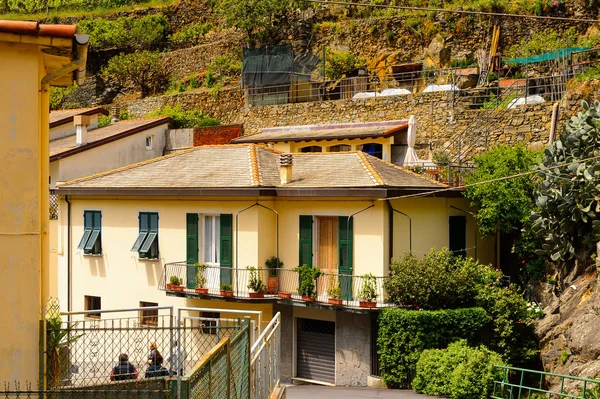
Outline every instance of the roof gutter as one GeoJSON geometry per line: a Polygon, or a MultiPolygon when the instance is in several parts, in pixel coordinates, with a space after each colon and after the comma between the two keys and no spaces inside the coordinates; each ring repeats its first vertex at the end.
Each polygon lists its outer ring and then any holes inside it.
{"type": "Polygon", "coordinates": [[[89,35],[76,34],[74,35],[75,43],[76,58],[70,63],[43,77],[41,82],[42,86],[42,90],[48,89],[52,81],[67,74],[76,70],[75,77],[75,82],[79,85],[84,83],[86,68],[87,57],[89,42],[89,35]]]}

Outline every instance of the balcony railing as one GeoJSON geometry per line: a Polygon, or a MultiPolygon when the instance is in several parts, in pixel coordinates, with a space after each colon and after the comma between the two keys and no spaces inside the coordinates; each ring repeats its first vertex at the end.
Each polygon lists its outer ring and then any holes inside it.
{"type": "MultiPolygon", "coordinates": [[[[194,265],[184,262],[166,263],[159,287],[160,290],[188,295],[223,297],[222,284],[230,284],[232,289],[234,298],[251,298],[252,291],[248,287],[250,280],[250,270],[243,268],[236,268],[209,266],[204,270],[203,275],[207,282],[201,288],[207,289],[206,293],[197,290],[197,276],[198,270],[194,265]],[[182,283],[174,287],[169,283],[173,275],[182,283]]],[[[359,296],[365,282],[366,277],[362,276],[328,273],[322,273],[315,281],[315,303],[338,306],[361,307],[359,296]],[[341,303],[334,304],[330,302],[330,291],[331,287],[339,287],[341,303]]],[[[270,269],[259,269],[258,273],[262,281],[267,285],[270,275],[277,276],[278,283],[277,288],[264,293],[264,298],[276,300],[304,301],[299,291],[300,276],[297,270],[282,268],[284,269],[274,269],[272,275],[270,269]]],[[[384,283],[387,277],[375,277],[373,282],[376,294],[375,307],[385,307],[394,305],[387,302],[384,290],[384,283]]]]}

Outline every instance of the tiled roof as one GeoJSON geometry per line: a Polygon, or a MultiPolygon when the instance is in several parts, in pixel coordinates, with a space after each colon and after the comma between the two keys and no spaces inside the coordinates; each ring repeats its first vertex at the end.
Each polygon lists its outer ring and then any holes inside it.
{"type": "Polygon", "coordinates": [[[170,118],[166,117],[160,117],[158,118],[138,119],[121,121],[102,128],[99,128],[88,131],[88,144],[81,146],[76,146],[76,135],[72,135],[56,139],[50,141],[50,162],[55,160],[79,153],[106,143],[117,140],[154,127],[169,123],[170,118]]]}
{"type": "Polygon", "coordinates": [[[50,112],[49,118],[50,128],[73,122],[73,117],[79,115],[91,115],[100,114],[107,115],[110,113],[101,107],[94,107],[92,108],[84,108],[64,110],[59,110],[50,112]]]}
{"type": "Polygon", "coordinates": [[[260,133],[241,137],[231,141],[236,144],[244,143],[297,142],[317,140],[332,140],[387,137],[394,135],[408,128],[408,121],[388,121],[386,122],[375,122],[329,125],[295,126],[289,127],[271,128],[263,129],[260,133]]]}
{"type": "Polygon", "coordinates": [[[305,153],[293,154],[292,181],[284,185],[280,183],[279,168],[279,152],[254,144],[245,145],[220,145],[197,147],[104,173],[67,182],[61,185],[59,189],[125,189],[129,188],[162,190],[176,189],[247,188],[294,188],[298,189],[313,188],[414,188],[418,189],[441,188],[446,186],[360,152],[322,153],[305,153]]]}

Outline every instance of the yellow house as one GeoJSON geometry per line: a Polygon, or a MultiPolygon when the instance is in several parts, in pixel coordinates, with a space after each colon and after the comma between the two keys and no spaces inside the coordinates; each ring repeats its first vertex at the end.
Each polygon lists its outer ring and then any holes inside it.
{"type": "Polygon", "coordinates": [[[34,22],[0,21],[0,86],[2,93],[0,100],[0,146],[3,175],[0,216],[2,228],[0,232],[0,277],[4,283],[0,298],[2,313],[0,328],[3,332],[0,342],[0,381],[38,381],[40,377],[39,352],[39,322],[50,290],[49,273],[48,219],[49,133],[49,89],[51,85],[70,86],[75,81],[82,83],[85,73],[88,36],[76,34],[76,27],[64,25],[45,25],[34,22]]]}
{"type": "Polygon", "coordinates": [[[238,138],[231,141],[232,144],[253,143],[266,145],[277,150],[290,153],[297,152],[303,153],[310,152],[335,152],[362,151],[375,157],[402,166],[407,147],[408,120],[389,121],[320,125],[308,125],[265,128],[259,133],[238,138]]]}
{"type": "Polygon", "coordinates": [[[476,255],[485,262],[493,258],[490,246],[476,236],[470,207],[460,192],[359,151],[285,154],[262,146],[247,144],[198,147],[59,185],[60,211],[59,249],[65,254],[60,259],[68,270],[74,311],[100,308],[126,308],[153,305],[258,309],[263,311],[263,320],[269,320],[273,312],[283,313],[282,372],[284,380],[297,379],[344,385],[365,385],[372,366],[372,324],[378,308],[387,306],[382,288],[391,258],[411,249],[418,254],[446,246],[458,253],[476,255]],[[270,285],[269,270],[257,272],[260,278],[271,290],[262,298],[251,298],[251,273],[247,266],[264,266],[266,260],[274,256],[283,261],[283,268],[274,271],[278,286],[270,285]],[[299,265],[322,269],[311,296],[303,300],[298,273],[294,268],[299,265]],[[359,294],[368,273],[375,275],[376,309],[360,308],[359,294]],[[341,306],[329,305],[328,290],[334,283],[340,287],[341,306]],[[195,263],[206,265],[199,272],[195,263]]]}

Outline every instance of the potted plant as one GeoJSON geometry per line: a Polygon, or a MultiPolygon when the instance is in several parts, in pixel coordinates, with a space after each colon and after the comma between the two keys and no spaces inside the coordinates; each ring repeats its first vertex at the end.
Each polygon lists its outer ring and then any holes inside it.
{"type": "Polygon", "coordinates": [[[196,280],[197,284],[196,290],[195,288],[196,293],[203,295],[207,295],[208,293],[208,288],[204,287],[207,281],[206,277],[205,276],[205,270],[210,266],[206,264],[195,263],[195,265],[194,265],[197,270],[197,276],[196,280]]]}
{"type": "Polygon", "coordinates": [[[316,287],[315,280],[321,275],[321,271],[317,268],[311,268],[306,265],[302,265],[295,269],[299,274],[299,292],[303,300],[307,302],[314,302],[316,297],[316,287]]]}
{"type": "Polygon", "coordinates": [[[259,275],[261,269],[253,266],[248,266],[247,268],[250,272],[250,276],[249,283],[247,287],[254,292],[249,292],[250,298],[264,298],[264,293],[267,288],[264,283],[261,279],[259,275]]]}
{"type": "Polygon", "coordinates": [[[278,291],[278,296],[283,299],[291,299],[291,297],[292,293],[290,292],[282,291],[278,291]]]}
{"type": "Polygon", "coordinates": [[[272,256],[265,261],[265,268],[269,269],[268,288],[267,292],[270,294],[274,294],[278,292],[278,282],[277,269],[283,267],[283,263],[277,256],[272,256]]]}
{"type": "Polygon", "coordinates": [[[220,295],[224,297],[233,297],[233,292],[232,285],[227,283],[220,285],[220,295]]]}
{"type": "Polygon", "coordinates": [[[173,275],[174,276],[171,276],[169,280],[169,284],[167,284],[167,289],[170,290],[178,292],[183,292],[184,288],[182,285],[183,281],[183,279],[173,275]]]}
{"type": "Polygon", "coordinates": [[[376,291],[376,278],[373,274],[369,273],[362,276],[363,282],[360,291],[358,295],[359,303],[360,307],[369,308],[375,308],[376,304],[375,300],[377,296],[376,291]]]}
{"type": "Polygon", "coordinates": [[[341,293],[342,295],[341,289],[339,283],[334,275],[329,278],[327,293],[329,297],[328,302],[329,304],[338,306],[342,304],[341,293]]]}

